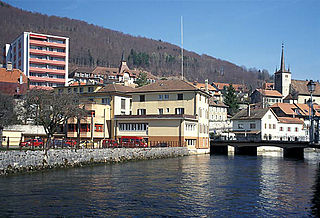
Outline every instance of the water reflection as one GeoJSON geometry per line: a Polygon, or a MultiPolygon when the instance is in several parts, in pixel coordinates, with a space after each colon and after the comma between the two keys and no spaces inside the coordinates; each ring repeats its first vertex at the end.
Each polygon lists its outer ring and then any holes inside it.
{"type": "Polygon", "coordinates": [[[313,191],[314,191],[312,199],[312,214],[317,217],[320,217],[320,168],[318,164],[318,167],[316,171],[315,178],[315,183],[313,187],[313,191]]]}
{"type": "Polygon", "coordinates": [[[134,162],[64,170],[2,178],[0,178],[0,199],[2,203],[0,210],[0,216],[48,216],[52,217],[61,216],[166,216],[220,216],[224,217],[255,216],[269,217],[280,216],[293,216],[302,217],[311,215],[319,216],[320,190],[320,171],[317,165],[317,159],[307,159],[303,161],[285,160],[281,157],[251,156],[216,156],[202,155],[189,157],[134,162]]]}

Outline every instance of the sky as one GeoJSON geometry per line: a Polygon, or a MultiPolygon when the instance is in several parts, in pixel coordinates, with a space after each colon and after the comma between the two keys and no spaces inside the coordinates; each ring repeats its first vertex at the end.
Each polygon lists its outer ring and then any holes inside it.
{"type": "Polygon", "coordinates": [[[202,0],[133,0],[129,1],[117,0],[3,0],[14,6],[25,10],[86,21],[86,22],[135,36],[140,36],[168,42],[177,45],[181,44],[180,24],[181,16],[183,17],[183,40],[185,49],[200,54],[205,54],[249,68],[266,69],[272,75],[275,71],[276,67],[280,67],[281,44],[284,43],[286,67],[290,67],[293,79],[307,79],[320,80],[320,0],[314,0],[202,0]]]}

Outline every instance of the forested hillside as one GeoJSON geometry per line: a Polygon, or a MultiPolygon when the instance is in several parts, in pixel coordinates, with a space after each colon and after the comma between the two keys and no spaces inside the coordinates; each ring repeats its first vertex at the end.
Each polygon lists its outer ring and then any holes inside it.
{"type": "MultiPolygon", "coordinates": [[[[118,67],[123,51],[128,61],[129,68],[142,68],[149,71],[158,76],[176,76],[180,74],[181,63],[180,48],[173,44],[141,37],[136,37],[116,31],[86,23],[82,21],[66,18],[51,16],[28,12],[11,6],[0,1],[0,46],[3,47],[5,43],[13,41],[18,35],[25,31],[31,31],[41,33],[65,36],[70,37],[70,59],[69,61],[71,66],[103,66],[118,67]]],[[[206,55],[199,55],[190,51],[184,51],[184,62],[185,76],[191,81],[196,80],[200,82],[208,78],[211,83],[213,81],[222,82],[244,83],[256,87],[260,80],[268,80],[269,76],[267,72],[259,72],[254,69],[248,70],[244,67],[238,66],[227,61],[222,60],[206,55]]]]}

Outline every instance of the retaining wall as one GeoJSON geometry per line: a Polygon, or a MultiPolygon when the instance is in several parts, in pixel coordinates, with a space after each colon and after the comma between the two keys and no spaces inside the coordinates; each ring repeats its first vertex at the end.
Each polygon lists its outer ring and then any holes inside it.
{"type": "Polygon", "coordinates": [[[69,150],[65,149],[57,150],[49,150],[46,156],[43,151],[6,151],[0,152],[0,176],[5,175],[43,170],[48,169],[72,167],[76,167],[93,164],[104,163],[115,163],[124,161],[153,159],[174,157],[190,155],[188,149],[184,147],[171,147],[167,148],[125,148],[103,149],[89,149],[69,150]]]}

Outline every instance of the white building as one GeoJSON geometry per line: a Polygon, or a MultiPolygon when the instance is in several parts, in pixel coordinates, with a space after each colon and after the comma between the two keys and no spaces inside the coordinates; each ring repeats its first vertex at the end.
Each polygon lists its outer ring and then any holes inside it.
{"type": "Polygon", "coordinates": [[[222,102],[213,99],[215,98],[211,97],[209,100],[209,133],[217,134],[221,134],[222,132],[226,132],[232,129],[232,125],[230,120],[228,120],[227,113],[227,108],[229,107],[222,102]]]}
{"type": "Polygon", "coordinates": [[[4,46],[4,54],[5,64],[12,62],[13,67],[21,70],[30,80],[30,86],[55,87],[63,86],[67,85],[68,75],[68,67],[69,45],[69,38],[57,36],[28,32],[24,32],[11,43],[4,46]]]}
{"type": "Polygon", "coordinates": [[[261,109],[252,109],[242,110],[235,115],[232,119],[233,123],[233,132],[236,134],[236,138],[246,140],[250,139],[255,140],[285,140],[283,141],[292,140],[290,141],[296,140],[303,141],[307,140],[307,135],[306,131],[304,127],[304,122],[298,118],[282,117],[277,117],[275,113],[269,108],[265,108],[261,109]]]}

